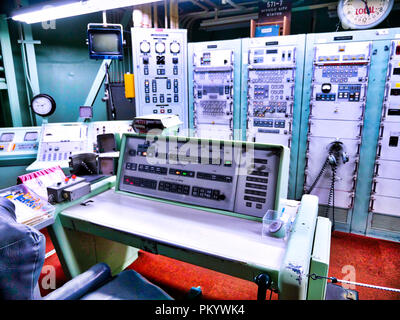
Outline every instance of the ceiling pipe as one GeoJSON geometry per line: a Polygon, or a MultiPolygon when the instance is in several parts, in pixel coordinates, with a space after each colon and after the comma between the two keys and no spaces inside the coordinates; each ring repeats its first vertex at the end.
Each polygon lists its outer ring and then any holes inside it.
{"type": "MultiPolygon", "coordinates": [[[[298,12],[310,10],[315,10],[324,8],[329,7],[337,3],[331,2],[327,2],[329,3],[318,4],[305,6],[297,7],[292,8],[292,12],[298,12]]],[[[207,27],[215,26],[223,24],[219,22],[221,18],[217,19],[211,19],[205,20],[208,18],[213,18],[212,14],[204,14],[201,16],[197,15],[197,17],[193,15],[193,19],[196,20],[203,19],[207,27]]],[[[243,14],[258,12],[258,7],[254,7],[253,10],[248,10],[249,8],[244,9],[246,10],[240,10],[241,15],[234,15],[230,18],[236,18],[243,22],[246,17],[249,21],[252,19],[257,19],[259,15],[255,16],[248,15],[246,16],[243,14]]],[[[238,9],[228,9],[226,10],[221,10],[219,13],[220,17],[222,13],[227,13],[228,10],[231,10],[231,13],[234,14],[233,10],[238,11],[238,9]]],[[[230,23],[234,23],[233,19],[232,22],[230,23]]],[[[231,1],[227,0],[225,1],[231,1]]]]}
{"type": "Polygon", "coordinates": [[[236,9],[241,10],[245,9],[246,7],[243,6],[235,3],[233,0],[225,0],[225,2],[229,4],[231,6],[236,9]]]}
{"type": "MultiPolygon", "coordinates": [[[[181,21],[182,27],[188,29],[189,25],[193,21],[195,21],[201,19],[213,18],[215,16],[215,12],[213,11],[209,11],[211,12],[205,12],[202,14],[197,13],[193,15],[192,14],[188,14],[183,17],[181,21]]],[[[243,10],[235,9],[227,9],[218,11],[218,13],[219,17],[220,17],[237,14],[246,14],[251,13],[258,12],[258,7],[250,7],[252,8],[247,8],[243,10]]],[[[217,19],[211,19],[214,21],[217,19]]]]}
{"type": "Polygon", "coordinates": [[[200,3],[199,1],[195,0],[190,0],[190,2],[191,2],[195,5],[196,5],[204,10],[204,12],[208,12],[209,10],[210,9],[206,6],[200,3]]]}

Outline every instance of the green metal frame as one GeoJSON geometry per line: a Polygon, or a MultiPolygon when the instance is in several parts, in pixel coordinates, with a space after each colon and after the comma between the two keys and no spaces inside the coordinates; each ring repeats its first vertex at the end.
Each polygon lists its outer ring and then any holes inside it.
{"type": "MultiPolygon", "coordinates": [[[[310,270],[310,275],[314,274],[322,277],[328,277],[330,255],[331,239],[331,230],[332,224],[329,219],[321,217],[317,217],[317,222],[311,261],[310,270]]],[[[307,300],[325,300],[326,295],[327,281],[323,278],[313,279],[309,280],[308,291],[307,300]]]]}
{"type": "Polygon", "coordinates": [[[0,38],[1,52],[6,81],[6,84],[3,84],[3,89],[7,89],[10,110],[11,120],[10,126],[14,126],[14,127],[23,125],[23,111],[20,104],[17,85],[17,82],[15,74],[14,62],[7,20],[5,15],[0,15],[0,38]]]}

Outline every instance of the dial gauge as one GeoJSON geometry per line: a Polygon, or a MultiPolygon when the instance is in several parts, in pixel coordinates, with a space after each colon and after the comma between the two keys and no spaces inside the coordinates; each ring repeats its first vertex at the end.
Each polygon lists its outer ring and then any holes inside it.
{"type": "Polygon", "coordinates": [[[44,117],[53,114],[56,108],[56,104],[53,98],[50,96],[46,94],[39,94],[32,98],[31,105],[31,107],[34,113],[40,116],[44,117]]]}
{"type": "Polygon", "coordinates": [[[342,23],[343,28],[348,29],[366,29],[371,28],[381,23],[388,15],[392,9],[394,0],[341,0],[338,5],[338,15],[342,23]]]}
{"type": "Polygon", "coordinates": [[[146,53],[148,53],[150,50],[150,46],[149,42],[145,41],[144,41],[140,43],[140,48],[141,52],[146,53]]]}
{"type": "Polygon", "coordinates": [[[155,46],[155,49],[157,53],[161,53],[165,52],[165,44],[162,42],[157,42],[155,46]]]}
{"type": "Polygon", "coordinates": [[[179,53],[180,51],[180,47],[179,43],[175,42],[172,42],[170,46],[170,51],[173,53],[179,53]]]}

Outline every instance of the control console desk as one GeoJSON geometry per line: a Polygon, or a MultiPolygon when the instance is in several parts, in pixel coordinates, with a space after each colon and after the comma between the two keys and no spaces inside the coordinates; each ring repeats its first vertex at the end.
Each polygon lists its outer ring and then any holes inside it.
{"type": "Polygon", "coordinates": [[[271,287],[278,291],[281,299],[324,299],[326,281],[310,280],[308,276],[312,270],[318,270],[318,275],[327,275],[329,262],[330,238],[330,221],[324,218],[317,218],[318,198],[314,196],[303,196],[302,201],[286,200],[289,151],[284,146],[232,141],[215,141],[195,138],[161,137],[157,139],[131,134],[125,134],[122,141],[120,161],[114,189],[110,178],[106,181],[107,185],[92,186],[92,194],[70,204],[58,207],[56,222],[51,228],[51,235],[66,273],[74,277],[100,260],[110,264],[114,273],[121,271],[135,259],[135,248],[167,256],[252,281],[260,274],[265,273],[271,278],[271,287]],[[270,209],[288,213],[294,220],[291,230],[285,239],[262,235],[262,216],[270,209]]]}

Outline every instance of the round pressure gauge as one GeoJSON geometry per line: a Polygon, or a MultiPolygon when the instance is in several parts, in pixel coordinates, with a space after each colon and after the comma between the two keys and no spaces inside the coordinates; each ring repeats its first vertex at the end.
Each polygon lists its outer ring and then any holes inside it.
{"type": "Polygon", "coordinates": [[[157,53],[161,53],[165,52],[165,44],[162,42],[157,42],[155,46],[155,49],[157,53]]]}
{"type": "Polygon", "coordinates": [[[148,53],[150,50],[150,46],[149,42],[145,41],[144,41],[140,43],[140,48],[141,52],[146,53],[148,53]]]}
{"type": "Polygon", "coordinates": [[[34,113],[40,116],[45,117],[50,115],[53,114],[56,108],[56,103],[54,99],[50,96],[46,94],[39,94],[32,98],[31,105],[31,107],[34,113]]]}
{"type": "Polygon", "coordinates": [[[379,24],[387,17],[391,10],[393,6],[394,0],[341,0],[338,5],[338,15],[341,21],[343,28],[348,29],[366,29],[374,27],[379,24]]]}
{"type": "Polygon", "coordinates": [[[179,43],[175,42],[172,42],[170,46],[170,49],[171,53],[179,53],[180,51],[180,47],[179,43]]]}

